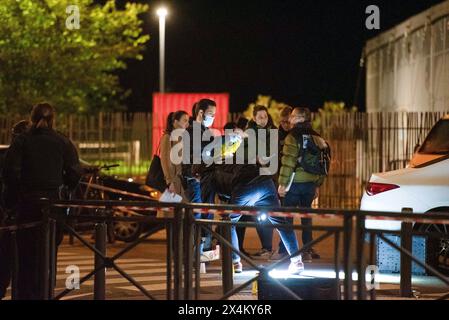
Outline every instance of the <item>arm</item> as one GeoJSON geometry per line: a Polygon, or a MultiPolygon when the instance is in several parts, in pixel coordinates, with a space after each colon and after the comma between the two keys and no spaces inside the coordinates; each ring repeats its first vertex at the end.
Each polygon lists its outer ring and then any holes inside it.
{"type": "Polygon", "coordinates": [[[175,175],[173,166],[170,159],[171,145],[170,138],[168,134],[164,134],[161,139],[160,151],[161,163],[162,168],[163,172],[167,185],[170,185],[175,179],[175,175]]]}
{"type": "Polygon", "coordinates": [[[287,186],[290,178],[297,166],[297,162],[299,155],[299,148],[296,139],[290,134],[286,137],[282,152],[281,166],[278,183],[282,186],[287,186]]]}
{"type": "Polygon", "coordinates": [[[24,137],[20,136],[13,141],[6,154],[5,157],[3,169],[3,177],[5,186],[4,195],[5,206],[10,209],[18,204],[20,191],[19,186],[21,178],[21,172],[23,157],[23,153],[24,137]]]}
{"type": "Polygon", "coordinates": [[[81,178],[82,174],[82,169],[80,164],[77,150],[73,143],[67,138],[64,139],[65,147],[63,159],[64,163],[63,165],[64,171],[64,175],[63,179],[66,186],[71,190],[75,189],[79,182],[81,178]]]}

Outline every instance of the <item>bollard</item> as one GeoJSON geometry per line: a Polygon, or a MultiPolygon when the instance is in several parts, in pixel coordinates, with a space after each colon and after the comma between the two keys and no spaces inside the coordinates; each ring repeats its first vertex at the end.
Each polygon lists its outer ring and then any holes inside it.
{"type": "Polygon", "coordinates": [[[17,233],[16,231],[12,231],[10,235],[11,265],[10,263],[11,269],[11,299],[13,300],[17,300],[18,298],[18,265],[19,263],[18,258],[17,237],[17,233]]]}
{"type": "MultiPolygon", "coordinates": [[[[222,276],[223,294],[227,293],[233,289],[233,271],[232,254],[232,250],[226,245],[222,243],[222,276]]],[[[224,239],[231,243],[231,226],[227,224],[222,226],[221,231],[222,229],[224,239]]],[[[230,221],[229,217],[224,219],[225,220],[230,221]]]]}
{"type": "MultiPolygon", "coordinates": [[[[376,265],[376,241],[377,237],[375,233],[370,233],[370,254],[369,252],[370,265],[376,265]]],[[[376,300],[376,290],[374,285],[370,291],[370,299],[372,300],[376,300]]]]}
{"type": "Polygon", "coordinates": [[[343,236],[344,248],[343,246],[344,252],[344,262],[343,260],[345,276],[344,285],[344,300],[353,300],[352,275],[352,264],[351,249],[352,227],[352,215],[345,213],[344,216],[344,232],[343,236]]]}
{"type": "MultiPolygon", "coordinates": [[[[200,250],[199,250],[201,243],[201,233],[202,229],[200,225],[197,225],[195,229],[195,247],[197,248],[195,251],[195,300],[199,300],[200,296],[200,275],[202,270],[201,270],[203,263],[201,263],[200,250]]],[[[205,266],[204,264],[204,268],[205,270],[205,266]]]]}
{"type": "MultiPolygon", "coordinates": [[[[95,274],[94,279],[94,300],[105,300],[106,296],[106,268],[102,268],[95,274]]],[[[106,254],[107,228],[106,224],[103,222],[95,225],[95,248],[105,256],[106,254]]],[[[104,262],[103,258],[99,255],[95,253],[95,269],[101,266],[104,262]]]]}
{"type": "Polygon", "coordinates": [[[45,210],[44,214],[43,223],[41,229],[41,239],[42,253],[40,265],[41,267],[40,272],[41,276],[40,281],[41,296],[42,300],[48,300],[49,294],[49,289],[50,279],[49,275],[50,263],[50,226],[49,228],[50,221],[48,217],[48,211],[45,210]]]}
{"type": "Polygon", "coordinates": [[[356,228],[357,246],[356,251],[357,249],[357,272],[358,276],[357,287],[357,300],[366,300],[366,281],[365,277],[364,248],[364,238],[365,234],[364,230],[365,224],[365,215],[358,215],[356,218],[356,228]]]}
{"type": "MultiPolygon", "coordinates": [[[[339,259],[339,250],[340,236],[340,232],[336,232],[334,236],[335,239],[334,244],[334,268],[336,275],[336,279],[338,283],[340,283],[340,279],[339,274],[340,270],[339,259]]],[[[340,300],[341,298],[341,293],[340,295],[340,300]]],[[[339,287],[340,289],[340,284],[339,287]]]]}
{"type": "Polygon", "coordinates": [[[166,262],[167,266],[167,290],[166,297],[167,301],[172,299],[172,276],[173,244],[173,237],[172,222],[167,222],[166,224],[167,242],[167,246],[166,250],[167,254],[167,258],[166,262]]]}
{"type": "Polygon", "coordinates": [[[182,289],[182,272],[183,254],[182,250],[183,240],[183,230],[182,225],[183,223],[182,208],[176,206],[175,210],[173,231],[174,243],[174,270],[173,274],[174,278],[174,300],[178,300],[181,299],[182,289]]]}
{"type": "MultiPolygon", "coordinates": [[[[193,248],[194,244],[193,237],[193,229],[194,222],[192,209],[186,209],[185,213],[184,226],[184,246],[185,250],[184,259],[184,299],[188,300],[192,300],[192,294],[193,286],[192,288],[193,272],[193,248]]],[[[196,250],[200,250],[197,247],[196,250]]]]}
{"type": "Polygon", "coordinates": [[[49,251],[50,249],[49,256],[50,260],[49,285],[49,295],[48,297],[51,301],[54,297],[54,291],[56,283],[57,264],[56,249],[56,220],[54,219],[50,219],[49,221],[50,231],[49,229],[50,235],[50,246],[49,251]]]}
{"type": "MultiPolygon", "coordinates": [[[[411,258],[406,255],[402,252],[400,252],[400,289],[401,297],[413,297],[412,286],[412,262],[411,258]]],[[[406,250],[412,253],[412,223],[408,222],[402,222],[401,227],[401,247],[406,250]]],[[[403,209],[402,212],[407,213],[412,213],[408,210],[403,209]]]]}

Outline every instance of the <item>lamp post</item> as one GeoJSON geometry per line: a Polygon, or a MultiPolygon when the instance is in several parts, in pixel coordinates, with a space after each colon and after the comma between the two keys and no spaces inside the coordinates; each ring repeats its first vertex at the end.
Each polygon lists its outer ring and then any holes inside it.
{"type": "Polygon", "coordinates": [[[159,51],[159,92],[164,94],[165,90],[165,19],[168,13],[167,9],[163,7],[161,7],[156,12],[159,18],[159,38],[160,42],[159,51]]]}

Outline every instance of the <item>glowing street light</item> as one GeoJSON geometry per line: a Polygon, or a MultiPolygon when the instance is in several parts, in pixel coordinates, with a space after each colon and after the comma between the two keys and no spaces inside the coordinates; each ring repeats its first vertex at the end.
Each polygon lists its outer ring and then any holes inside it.
{"type": "Polygon", "coordinates": [[[159,80],[160,90],[159,88],[160,93],[164,93],[165,91],[165,21],[167,14],[168,16],[168,11],[165,7],[160,7],[156,12],[159,18],[159,38],[160,42],[159,53],[159,80]]]}

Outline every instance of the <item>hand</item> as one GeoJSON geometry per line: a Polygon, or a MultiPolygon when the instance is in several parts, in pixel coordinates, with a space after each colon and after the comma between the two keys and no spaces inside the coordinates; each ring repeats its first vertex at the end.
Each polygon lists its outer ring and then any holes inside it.
{"type": "Polygon", "coordinates": [[[278,193],[281,198],[285,197],[286,193],[287,193],[286,188],[286,186],[280,185],[279,185],[278,189],[278,193]]]}
{"type": "Polygon", "coordinates": [[[172,193],[176,193],[176,189],[175,188],[174,183],[170,183],[168,189],[169,192],[172,193]]]}

